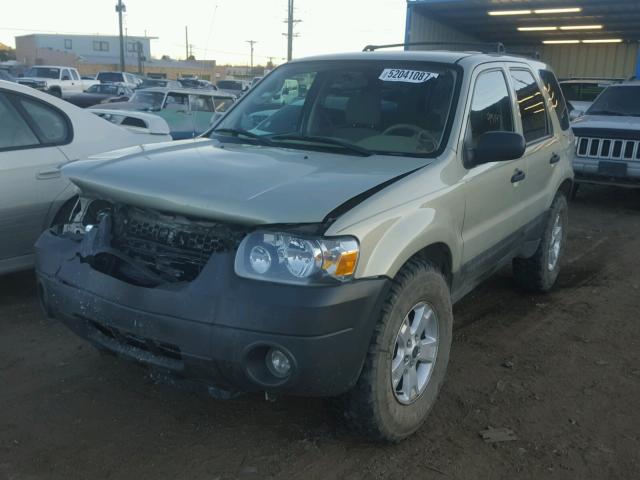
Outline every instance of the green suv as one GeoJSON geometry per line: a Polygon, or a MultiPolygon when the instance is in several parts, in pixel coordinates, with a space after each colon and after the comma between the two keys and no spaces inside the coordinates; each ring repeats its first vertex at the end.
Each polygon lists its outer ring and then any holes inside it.
{"type": "Polygon", "coordinates": [[[445,377],[452,339],[452,305],[499,268],[512,263],[515,282],[526,290],[545,292],[555,283],[566,246],[567,198],[571,190],[574,141],[562,92],[551,70],[542,63],[508,55],[441,51],[379,51],[308,58],[287,63],[267,75],[200,139],[126,149],[68,164],[62,171],[78,187],[78,201],[67,222],[45,232],[37,242],[37,272],[42,308],[99,349],[148,365],[156,378],[203,388],[218,398],[230,398],[241,392],[329,397],[350,426],[373,438],[396,442],[418,430],[432,408],[445,377]],[[298,97],[282,102],[282,87],[296,83],[298,97]]]}

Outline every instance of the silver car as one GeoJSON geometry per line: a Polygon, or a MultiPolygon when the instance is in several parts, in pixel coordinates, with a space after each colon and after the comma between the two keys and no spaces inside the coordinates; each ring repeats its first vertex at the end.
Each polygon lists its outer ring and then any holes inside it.
{"type": "Polygon", "coordinates": [[[76,190],[61,173],[61,167],[74,160],[102,152],[140,144],[171,140],[166,125],[164,134],[155,134],[149,129],[132,127],[136,132],[114,124],[55,97],[15,83],[0,81],[0,274],[32,267],[34,259],[33,246],[40,233],[56,220],[64,217],[71,207],[76,190]]]}

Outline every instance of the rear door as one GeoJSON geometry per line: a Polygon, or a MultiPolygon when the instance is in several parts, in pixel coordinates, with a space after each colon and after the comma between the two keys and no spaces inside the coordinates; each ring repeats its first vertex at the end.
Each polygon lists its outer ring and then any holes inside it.
{"type": "Polygon", "coordinates": [[[194,134],[194,128],[192,116],[189,104],[189,95],[185,93],[175,92],[168,92],[165,98],[163,108],[157,114],[165,119],[170,128],[172,138],[175,140],[193,138],[194,134]]]}
{"type": "Polygon", "coordinates": [[[520,213],[517,219],[517,226],[521,227],[531,225],[543,215],[549,207],[548,203],[549,189],[554,168],[564,153],[564,147],[560,142],[549,113],[548,99],[543,87],[538,82],[532,71],[527,66],[509,67],[510,79],[516,96],[518,107],[518,113],[517,124],[527,143],[527,148],[525,154],[527,165],[527,180],[523,182],[526,206],[526,210],[520,213]]]}
{"type": "Polygon", "coordinates": [[[29,97],[0,90],[0,261],[31,254],[37,237],[46,226],[45,221],[52,202],[66,187],[67,181],[62,178],[58,167],[68,160],[57,146],[70,142],[73,136],[70,121],[63,113],[47,104],[29,97]]]}
{"type": "Polygon", "coordinates": [[[194,128],[194,135],[199,135],[205,131],[210,127],[213,116],[215,112],[213,97],[210,95],[202,95],[190,94],[189,96],[191,112],[194,128]]]}
{"type": "MultiPolygon", "coordinates": [[[[524,184],[526,180],[527,167],[525,158],[510,161],[492,162],[476,166],[469,166],[467,157],[463,160],[469,170],[464,178],[465,186],[466,209],[462,235],[464,243],[463,261],[471,278],[481,275],[493,267],[513,250],[517,241],[515,234],[524,210],[524,184]]],[[[488,67],[482,67],[476,70],[472,79],[472,97],[467,113],[463,150],[466,157],[471,155],[480,136],[488,131],[517,131],[515,117],[513,97],[507,79],[507,72],[502,64],[495,64],[488,67]]]]}

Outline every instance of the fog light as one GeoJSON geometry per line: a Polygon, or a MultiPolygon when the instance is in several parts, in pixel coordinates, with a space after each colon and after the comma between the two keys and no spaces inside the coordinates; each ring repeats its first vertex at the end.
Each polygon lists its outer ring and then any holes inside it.
{"type": "Polygon", "coordinates": [[[266,365],[270,373],[279,378],[285,378],[291,373],[291,361],[285,353],[278,349],[274,348],[270,348],[267,353],[266,358],[266,365]]]}

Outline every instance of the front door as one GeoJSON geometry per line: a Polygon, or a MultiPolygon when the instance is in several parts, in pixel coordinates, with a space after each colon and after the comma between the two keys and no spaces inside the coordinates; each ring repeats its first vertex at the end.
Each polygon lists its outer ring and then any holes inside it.
{"type": "MultiPolygon", "coordinates": [[[[471,278],[483,273],[512,251],[517,240],[514,237],[521,217],[524,213],[524,186],[526,182],[527,168],[525,157],[516,160],[486,163],[476,166],[469,166],[469,158],[461,159],[467,163],[468,171],[464,178],[466,206],[462,235],[464,244],[463,263],[471,278]]],[[[517,131],[515,121],[513,100],[508,87],[506,72],[502,66],[486,67],[475,74],[472,100],[467,116],[463,155],[471,156],[480,135],[490,131],[517,131]]]]}

